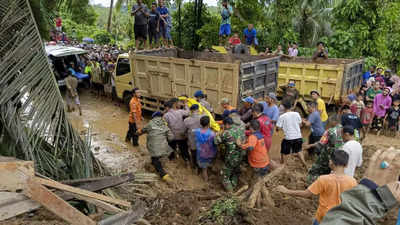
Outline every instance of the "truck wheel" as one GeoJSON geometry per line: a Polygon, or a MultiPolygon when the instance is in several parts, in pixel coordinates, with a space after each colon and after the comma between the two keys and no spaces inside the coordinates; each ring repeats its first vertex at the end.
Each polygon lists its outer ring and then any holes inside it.
{"type": "Polygon", "coordinates": [[[129,104],[132,97],[132,94],[128,92],[125,92],[123,97],[123,101],[124,105],[127,107],[128,113],[130,110],[129,104]]]}

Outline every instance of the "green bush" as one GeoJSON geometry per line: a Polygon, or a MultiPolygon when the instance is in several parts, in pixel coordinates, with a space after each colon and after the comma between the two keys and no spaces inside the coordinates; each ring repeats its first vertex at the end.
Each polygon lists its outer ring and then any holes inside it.
{"type": "Polygon", "coordinates": [[[93,37],[95,41],[95,43],[103,45],[106,44],[111,44],[113,42],[113,38],[111,34],[105,30],[97,30],[93,35],[93,37]]]}

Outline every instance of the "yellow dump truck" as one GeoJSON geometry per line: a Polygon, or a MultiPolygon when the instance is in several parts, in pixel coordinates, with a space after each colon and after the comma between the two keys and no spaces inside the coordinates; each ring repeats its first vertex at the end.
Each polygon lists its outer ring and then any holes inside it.
{"type": "MultiPolygon", "coordinates": [[[[311,100],[310,92],[313,90],[318,90],[327,104],[339,104],[343,97],[354,91],[358,90],[361,86],[364,60],[360,59],[329,59],[316,62],[309,58],[300,57],[292,58],[291,59],[282,57],[280,63],[278,79],[278,87],[287,85],[289,80],[294,80],[300,95],[299,107],[306,113],[306,107],[304,102],[311,100]]],[[[278,96],[282,97],[283,93],[282,89],[278,88],[278,96]]]]}
{"type": "Polygon", "coordinates": [[[142,51],[137,53],[123,54],[119,56],[114,74],[113,73],[117,96],[122,99],[128,104],[131,97],[131,91],[133,87],[138,87],[142,92],[142,97],[143,108],[152,111],[158,110],[163,107],[163,103],[170,98],[185,95],[192,97],[195,91],[202,90],[207,96],[209,101],[217,114],[221,114],[223,110],[219,103],[222,98],[226,98],[230,99],[232,106],[237,107],[240,103],[240,99],[247,96],[252,96],[255,98],[262,98],[270,92],[276,92],[277,77],[279,64],[279,57],[271,57],[249,56],[244,57],[217,53],[205,52],[192,52],[182,51],[175,49],[163,49],[165,50],[142,51]]]}

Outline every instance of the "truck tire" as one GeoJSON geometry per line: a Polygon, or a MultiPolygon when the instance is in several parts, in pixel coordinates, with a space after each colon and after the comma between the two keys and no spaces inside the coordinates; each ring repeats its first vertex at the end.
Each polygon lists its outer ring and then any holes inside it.
{"type": "Polygon", "coordinates": [[[123,96],[123,102],[126,107],[126,108],[128,111],[129,113],[130,109],[129,104],[132,97],[132,94],[129,92],[125,92],[123,96]]]}

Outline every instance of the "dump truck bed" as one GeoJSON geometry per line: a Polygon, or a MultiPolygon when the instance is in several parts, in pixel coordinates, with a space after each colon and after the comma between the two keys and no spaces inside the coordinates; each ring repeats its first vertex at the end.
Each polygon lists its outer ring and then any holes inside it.
{"type": "Polygon", "coordinates": [[[236,107],[240,104],[240,99],[246,96],[261,97],[276,90],[276,85],[279,63],[279,57],[239,56],[206,52],[196,52],[178,51],[176,48],[162,51],[148,51],[130,55],[131,70],[133,75],[134,86],[143,90],[143,98],[144,108],[154,111],[162,107],[162,104],[165,100],[182,95],[193,96],[193,93],[198,90],[203,90],[214,109],[217,114],[221,114],[223,110],[219,103],[220,99],[225,98],[230,99],[232,106],[236,107]]]}
{"type": "MultiPolygon", "coordinates": [[[[278,82],[278,86],[286,85],[290,79],[295,80],[297,90],[299,90],[300,95],[304,97],[306,100],[310,100],[310,91],[317,90],[320,92],[322,98],[327,102],[340,101],[342,97],[355,90],[361,86],[364,61],[361,59],[329,59],[317,63],[308,58],[299,57],[292,59],[282,59],[280,63],[278,82]]],[[[281,95],[283,93],[279,90],[281,95]]]]}

